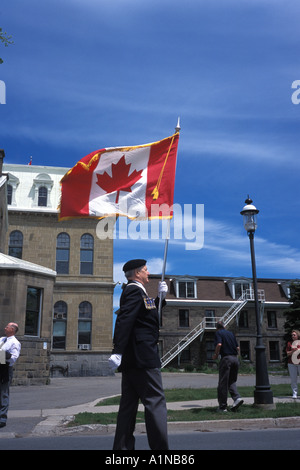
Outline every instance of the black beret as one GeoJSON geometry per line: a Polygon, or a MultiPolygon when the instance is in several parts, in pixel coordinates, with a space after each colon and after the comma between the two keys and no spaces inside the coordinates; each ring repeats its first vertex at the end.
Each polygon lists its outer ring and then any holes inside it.
{"type": "Polygon", "coordinates": [[[146,265],[147,261],[143,259],[132,259],[134,260],[130,260],[124,264],[123,269],[124,272],[126,272],[136,269],[145,265],[146,265]]]}

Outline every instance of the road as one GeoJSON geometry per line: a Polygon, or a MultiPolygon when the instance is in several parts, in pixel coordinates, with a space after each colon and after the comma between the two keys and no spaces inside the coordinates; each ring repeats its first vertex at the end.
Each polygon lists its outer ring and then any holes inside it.
{"type": "MultiPolygon", "coordinates": [[[[169,437],[170,452],[176,454],[176,451],[224,450],[300,450],[300,429],[274,429],[272,430],[238,431],[214,432],[200,432],[171,434],[169,437]]],[[[6,439],[0,440],[0,450],[99,450],[110,451],[113,443],[113,436],[81,435],[77,436],[51,437],[44,438],[42,437],[15,439],[6,439]]],[[[136,450],[149,450],[146,435],[136,435],[136,450]]],[[[106,453],[111,456],[111,451],[106,453]]]]}
{"type": "MultiPolygon", "coordinates": [[[[113,440],[113,435],[101,435],[95,433],[89,435],[85,433],[59,436],[48,433],[47,437],[33,433],[37,426],[44,421],[46,415],[44,410],[57,411],[62,418],[70,414],[69,407],[89,403],[102,398],[120,393],[121,378],[119,373],[111,377],[62,378],[52,379],[50,385],[44,386],[21,386],[11,387],[9,417],[7,426],[0,430],[0,450],[51,450],[55,449],[68,450],[78,449],[111,451],[113,440]]],[[[244,447],[251,449],[299,449],[300,435],[299,429],[269,430],[270,434],[266,434],[267,431],[252,431],[248,437],[247,431],[240,431],[237,435],[235,431],[220,432],[202,432],[196,431],[191,434],[187,428],[185,434],[170,434],[170,448],[178,450],[213,449],[240,449],[244,447]]],[[[163,373],[164,388],[194,388],[217,387],[218,374],[211,374],[163,373]]],[[[255,377],[250,375],[239,375],[238,386],[254,386],[255,377]]],[[[136,449],[148,450],[147,436],[136,434],[137,444],[136,449]]],[[[286,376],[270,376],[271,384],[284,383],[290,383],[290,378],[286,376]]]]}

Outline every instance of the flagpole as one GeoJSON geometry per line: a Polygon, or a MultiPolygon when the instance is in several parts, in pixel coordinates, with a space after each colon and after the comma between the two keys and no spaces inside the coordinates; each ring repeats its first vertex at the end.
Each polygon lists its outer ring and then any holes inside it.
{"type": "MultiPolygon", "coordinates": [[[[166,235],[164,253],[161,281],[164,281],[165,277],[166,262],[167,260],[168,245],[170,236],[170,224],[171,220],[169,217],[168,221],[166,235]]],[[[160,294],[159,301],[158,313],[159,319],[159,326],[161,323],[161,319],[162,299],[162,294],[160,294]]],[[[175,129],[175,133],[179,133],[181,129],[180,124],[180,118],[178,117],[177,125],[176,125],[175,129]]]]}

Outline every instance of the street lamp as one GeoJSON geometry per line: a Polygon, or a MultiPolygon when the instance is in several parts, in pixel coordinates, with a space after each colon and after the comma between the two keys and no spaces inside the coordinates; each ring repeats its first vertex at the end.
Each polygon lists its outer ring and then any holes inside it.
{"type": "Polygon", "coordinates": [[[257,285],[256,266],[254,246],[254,233],[257,227],[257,215],[259,212],[252,203],[253,201],[248,197],[245,201],[246,204],[241,212],[244,220],[244,227],[248,234],[250,242],[251,259],[253,279],[253,285],[255,305],[256,323],[257,332],[255,352],[256,350],[256,383],[254,393],[254,405],[258,407],[272,409],[276,408],[273,402],[273,394],[269,382],[266,358],[265,353],[265,346],[263,345],[261,323],[259,312],[258,294],[257,285]]]}

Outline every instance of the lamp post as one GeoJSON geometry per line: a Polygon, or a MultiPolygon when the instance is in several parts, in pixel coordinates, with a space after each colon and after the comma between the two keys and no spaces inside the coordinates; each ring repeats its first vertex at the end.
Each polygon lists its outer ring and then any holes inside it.
{"type": "Polygon", "coordinates": [[[273,394],[269,382],[266,358],[265,353],[265,347],[262,340],[262,333],[261,322],[259,312],[259,308],[257,284],[256,267],[254,244],[254,233],[257,227],[257,215],[259,212],[252,203],[253,201],[248,197],[245,201],[246,205],[241,212],[244,220],[244,227],[248,234],[250,242],[251,261],[252,265],[253,283],[257,332],[255,349],[256,353],[256,383],[254,393],[254,405],[258,407],[272,409],[276,408],[273,402],[273,394]]]}

